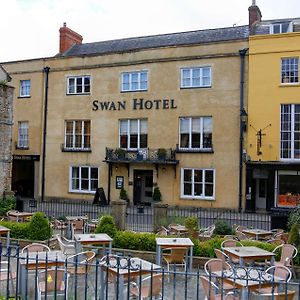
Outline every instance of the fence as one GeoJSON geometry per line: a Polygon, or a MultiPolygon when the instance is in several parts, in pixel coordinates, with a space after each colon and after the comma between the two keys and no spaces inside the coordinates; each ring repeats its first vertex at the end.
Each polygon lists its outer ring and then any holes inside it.
{"type": "Polygon", "coordinates": [[[110,255],[95,257],[82,253],[74,257],[65,258],[58,251],[23,253],[18,246],[4,247],[0,246],[0,275],[1,280],[0,299],[47,299],[51,296],[57,300],[59,296],[65,299],[110,299],[118,300],[131,299],[142,299],[147,296],[151,299],[185,300],[190,299],[203,300],[206,294],[208,299],[214,299],[214,293],[218,294],[218,299],[226,299],[225,295],[230,290],[224,286],[225,282],[232,282],[230,293],[241,295],[242,299],[247,299],[250,292],[252,300],[253,289],[268,288],[270,299],[294,299],[294,295],[299,297],[299,283],[283,279],[257,268],[237,267],[210,274],[205,273],[203,269],[194,269],[190,272],[181,268],[174,266],[169,271],[153,263],[139,258],[110,255]],[[277,298],[278,294],[281,294],[281,298],[277,298]],[[290,293],[293,298],[289,298],[290,293]]]}
{"type": "MultiPolygon", "coordinates": [[[[191,217],[192,216],[197,217],[200,227],[208,227],[217,221],[215,220],[222,220],[232,226],[236,224],[248,227],[258,228],[267,230],[271,230],[271,216],[267,213],[240,213],[234,210],[224,209],[191,208],[173,207],[167,207],[165,219],[169,220],[158,219],[161,225],[168,225],[162,223],[170,221],[177,221],[181,218],[191,217]]],[[[112,206],[100,206],[94,205],[90,202],[86,201],[78,201],[70,200],[66,201],[62,200],[55,200],[42,202],[38,201],[25,199],[23,202],[24,211],[34,212],[38,211],[42,211],[49,217],[57,217],[70,215],[73,216],[87,215],[91,219],[97,219],[100,215],[112,213],[112,206]]],[[[154,228],[154,219],[155,210],[153,206],[130,206],[128,205],[126,209],[126,215],[124,216],[117,214],[119,218],[125,218],[125,229],[129,230],[145,232],[153,232],[154,228]]]]}

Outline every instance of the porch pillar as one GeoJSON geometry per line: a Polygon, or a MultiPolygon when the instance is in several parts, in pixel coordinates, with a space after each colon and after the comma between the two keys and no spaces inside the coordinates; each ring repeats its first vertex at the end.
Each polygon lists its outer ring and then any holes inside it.
{"type": "Polygon", "coordinates": [[[167,221],[168,215],[167,213],[168,209],[168,204],[156,203],[154,203],[153,206],[154,210],[153,213],[154,231],[156,232],[164,222],[165,221],[167,221]]]}
{"type": "Polygon", "coordinates": [[[123,200],[113,200],[112,202],[111,200],[112,212],[112,217],[114,218],[116,225],[116,227],[120,230],[125,230],[126,219],[126,215],[127,201],[123,200]]]}

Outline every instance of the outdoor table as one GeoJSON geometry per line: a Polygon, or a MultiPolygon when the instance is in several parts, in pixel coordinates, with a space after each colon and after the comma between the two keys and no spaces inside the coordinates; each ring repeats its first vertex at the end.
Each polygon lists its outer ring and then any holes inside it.
{"type": "Polygon", "coordinates": [[[218,277],[221,277],[224,282],[234,285],[237,288],[242,290],[241,300],[249,300],[249,291],[258,288],[262,288],[271,287],[279,284],[283,280],[259,269],[251,268],[246,268],[238,267],[230,270],[218,271],[212,273],[218,277]]]}
{"type": "Polygon", "coordinates": [[[25,219],[29,217],[32,217],[33,215],[33,213],[29,212],[19,212],[15,211],[13,212],[9,212],[9,215],[7,216],[11,216],[16,218],[16,222],[24,222],[25,219]]]}
{"type": "Polygon", "coordinates": [[[272,236],[272,232],[270,231],[259,229],[246,229],[241,231],[249,237],[255,237],[256,240],[263,239],[264,239],[269,236],[272,236]]]}
{"type": "Polygon", "coordinates": [[[152,273],[156,270],[160,270],[161,266],[139,258],[138,257],[128,258],[120,257],[119,261],[117,258],[112,259],[110,258],[108,263],[105,259],[101,264],[100,273],[100,299],[104,299],[104,292],[106,285],[104,278],[104,273],[110,273],[117,278],[114,284],[117,284],[116,288],[118,297],[116,300],[121,300],[125,299],[124,292],[124,278],[128,278],[132,279],[140,276],[147,275],[152,273]]]}
{"type": "Polygon", "coordinates": [[[192,270],[193,249],[194,243],[189,239],[191,238],[156,238],[156,264],[159,265],[161,264],[161,250],[165,248],[185,248],[187,249],[186,256],[186,266],[189,266],[191,272],[192,270]],[[189,255],[189,263],[188,260],[188,253],[189,255]]]}
{"type": "Polygon", "coordinates": [[[272,264],[274,263],[274,259],[275,253],[267,251],[257,247],[252,247],[254,246],[248,247],[249,246],[245,247],[224,247],[223,250],[229,257],[230,259],[234,258],[235,259],[239,259],[239,263],[240,267],[244,267],[244,261],[246,260],[253,261],[261,259],[270,259],[272,264]]]}
{"type": "Polygon", "coordinates": [[[7,250],[10,244],[10,229],[5,227],[1,225],[0,226],[0,235],[5,234],[6,234],[6,240],[7,250]]]}
{"type": "Polygon", "coordinates": [[[170,224],[169,229],[179,235],[187,233],[188,229],[187,231],[187,228],[183,225],[177,224],[179,225],[171,225],[170,224]]]}
{"type": "Polygon", "coordinates": [[[43,269],[47,269],[53,267],[64,266],[65,262],[65,258],[64,254],[60,251],[51,251],[49,252],[28,252],[19,254],[19,293],[22,298],[27,299],[28,297],[27,293],[28,281],[29,283],[28,276],[28,271],[30,270],[43,269]]]}
{"type": "Polygon", "coordinates": [[[97,245],[102,245],[103,247],[103,255],[105,255],[106,245],[109,245],[109,252],[111,255],[112,249],[112,243],[113,239],[108,235],[104,233],[95,234],[91,233],[87,234],[75,234],[74,236],[76,243],[76,252],[82,252],[82,245],[90,245],[88,244],[97,245]]]}
{"type": "MultiPolygon", "coordinates": [[[[70,239],[73,238],[72,235],[72,222],[73,222],[77,220],[83,220],[85,223],[88,219],[88,217],[86,216],[66,216],[66,221],[67,219],[68,224],[67,224],[66,237],[70,239]]],[[[84,227],[85,229],[85,226],[84,227]]]]}

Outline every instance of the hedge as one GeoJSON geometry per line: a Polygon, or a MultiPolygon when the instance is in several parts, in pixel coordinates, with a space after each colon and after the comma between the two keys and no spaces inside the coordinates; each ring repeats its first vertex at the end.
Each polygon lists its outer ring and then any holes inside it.
{"type": "Polygon", "coordinates": [[[10,237],[17,239],[40,240],[46,240],[52,236],[52,229],[49,225],[49,222],[44,213],[38,212],[33,215],[30,222],[26,222],[22,223],[20,222],[6,221],[0,221],[0,225],[4,226],[10,229],[10,237]]]}

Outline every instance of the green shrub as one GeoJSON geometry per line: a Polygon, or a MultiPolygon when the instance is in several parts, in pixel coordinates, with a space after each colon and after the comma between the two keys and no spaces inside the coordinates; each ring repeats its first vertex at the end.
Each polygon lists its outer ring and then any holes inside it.
{"type": "Polygon", "coordinates": [[[189,218],[186,218],[184,223],[185,227],[189,230],[187,231],[195,231],[199,230],[198,222],[198,218],[196,217],[188,217],[189,218]]]}
{"type": "Polygon", "coordinates": [[[44,240],[49,239],[52,235],[52,229],[47,218],[43,212],[36,212],[32,217],[30,222],[29,223],[29,238],[32,240],[44,240]]]}
{"type": "Polygon", "coordinates": [[[296,223],[297,223],[300,229],[300,206],[298,206],[289,214],[288,221],[287,225],[289,229],[291,229],[292,225],[296,223]]]}
{"type": "Polygon", "coordinates": [[[162,197],[159,187],[155,187],[154,190],[153,195],[152,197],[154,201],[158,201],[157,202],[162,200],[162,197]]]}
{"type": "Polygon", "coordinates": [[[288,241],[289,244],[292,244],[296,247],[300,246],[300,242],[299,227],[298,223],[294,223],[291,227],[289,234],[288,241]]]}
{"type": "Polygon", "coordinates": [[[9,221],[2,221],[1,223],[0,221],[0,225],[5,226],[5,227],[10,229],[10,236],[11,238],[20,239],[29,239],[29,224],[31,223],[21,223],[9,221]]]}
{"type": "Polygon", "coordinates": [[[229,235],[233,234],[233,229],[228,224],[228,223],[222,220],[219,220],[215,222],[215,227],[214,234],[219,235],[229,235]]]}
{"type": "Polygon", "coordinates": [[[5,216],[8,211],[10,210],[14,210],[16,207],[16,200],[14,196],[6,196],[4,200],[4,198],[0,199],[0,216],[5,216]]]}
{"type": "Polygon", "coordinates": [[[100,219],[100,220],[95,230],[95,233],[104,233],[108,234],[111,238],[114,238],[117,232],[117,230],[114,219],[113,218],[111,215],[103,215],[100,219]]]}
{"type": "Polygon", "coordinates": [[[119,199],[120,197],[120,199],[128,201],[129,199],[126,191],[123,187],[120,191],[119,199]]]}
{"type": "Polygon", "coordinates": [[[126,231],[118,231],[114,238],[113,243],[113,247],[117,248],[126,249],[145,251],[155,251],[156,247],[156,240],[155,242],[156,235],[152,233],[137,233],[126,231]]]}

